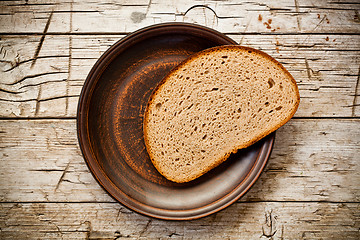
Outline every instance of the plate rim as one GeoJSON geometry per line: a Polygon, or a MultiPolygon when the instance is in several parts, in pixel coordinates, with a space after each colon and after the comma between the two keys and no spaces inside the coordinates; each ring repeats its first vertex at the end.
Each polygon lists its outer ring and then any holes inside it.
{"type": "Polygon", "coordinates": [[[268,161],[272,151],[275,139],[275,131],[269,135],[268,148],[264,150],[264,145],[262,146],[255,162],[248,174],[232,191],[219,199],[201,208],[195,208],[203,211],[200,213],[194,213],[194,209],[184,210],[170,210],[147,205],[127,195],[112,182],[100,166],[96,167],[99,163],[93,152],[88,133],[89,132],[87,122],[88,115],[86,109],[87,104],[91,99],[94,87],[97,83],[102,73],[113,59],[120,55],[119,47],[126,42],[136,36],[156,30],[160,28],[187,28],[210,33],[217,37],[228,40],[230,43],[238,45],[235,41],[224,34],[215,30],[204,26],[191,23],[167,22],[148,26],[128,34],[110,46],[98,59],[92,67],[86,78],[81,91],[78,102],[76,119],[77,135],[80,149],[85,162],[93,176],[102,188],[115,200],[124,206],[131,210],[146,216],[166,220],[192,220],[202,218],[222,210],[226,208],[235,202],[245,194],[254,184],[260,176],[268,161]],[[171,215],[159,214],[143,210],[144,209],[157,209],[157,212],[182,213],[182,215],[177,214],[171,215]],[[239,189],[243,182],[248,181],[251,176],[250,181],[246,187],[238,193],[239,189]],[[221,206],[212,207],[210,211],[204,211],[205,207],[219,205],[221,206]],[[143,207],[142,209],[131,203],[135,203],[143,207]],[[186,216],[186,212],[194,214],[186,216]],[[264,161],[258,161],[261,157],[264,161]],[[109,189],[109,183],[113,187],[109,189]]]}

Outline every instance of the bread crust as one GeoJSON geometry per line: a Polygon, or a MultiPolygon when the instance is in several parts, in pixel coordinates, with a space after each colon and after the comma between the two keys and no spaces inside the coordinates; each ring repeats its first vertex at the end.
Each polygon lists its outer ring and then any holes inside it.
{"type": "Polygon", "coordinates": [[[188,182],[193,180],[203,175],[207,172],[211,170],[227,160],[231,153],[235,153],[239,150],[250,146],[275,131],[282,126],[292,118],[297,110],[300,103],[300,96],[296,82],[292,75],[285,69],[285,67],[275,59],[266,53],[256,49],[249,47],[242,46],[236,45],[224,45],[207,49],[206,49],[195,54],[186,59],[181,63],[169,72],[159,83],[152,92],[145,110],[143,125],[143,129],[145,145],[150,158],[153,164],[158,171],[162,175],[169,180],[174,182],[181,183],[188,182]],[[201,56],[212,53],[225,51],[228,50],[235,50],[239,52],[247,51],[251,51],[261,55],[272,62],[276,65],[280,67],[284,73],[288,76],[292,84],[296,91],[296,99],[295,106],[293,110],[288,116],[288,117],[279,123],[269,130],[265,132],[257,138],[251,140],[244,144],[240,144],[234,147],[231,151],[226,154],[221,158],[213,162],[210,166],[199,173],[190,178],[180,181],[165,174],[161,170],[154,158],[147,134],[147,127],[149,112],[149,107],[152,103],[157,93],[171,76],[188,63],[196,59],[201,56]]]}

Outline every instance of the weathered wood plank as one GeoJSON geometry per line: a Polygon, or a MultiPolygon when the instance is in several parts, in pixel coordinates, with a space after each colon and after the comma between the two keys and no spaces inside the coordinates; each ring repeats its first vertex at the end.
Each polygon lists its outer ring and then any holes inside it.
{"type": "MultiPolygon", "coordinates": [[[[228,35],[243,45],[253,47],[264,51],[273,56],[283,64],[293,75],[299,84],[300,94],[302,98],[301,104],[296,116],[330,116],[358,116],[360,106],[353,103],[356,96],[356,90],[360,60],[359,54],[360,50],[360,40],[359,36],[314,36],[310,35],[304,36],[294,35],[266,36],[246,35],[242,36],[232,35],[228,35]]],[[[84,73],[88,73],[96,59],[91,50],[98,53],[99,48],[95,48],[98,40],[80,36],[73,41],[73,45],[78,47],[73,52],[74,61],[72,65],[76,71],[72,71],[72,81],[76,81],[80,87],[84,78],[84,73]],[[85,57],[81,47],[84,42],[88,42],[90,48],[85,57]]],[[[77,94],[82,90],[78,87],[77,94]]]]}
{"type": "Polygon", "coordinates": [[[86,239],[196,239],[348,239],[359,239],[359,203],[261,203],[237,203],[216,214],[199,220],[178,222],[174,221],[165,221],[153,219],[143,216],[126,209],[117,203],[84,203],[80,204],[54,203],[30,203],[26,204],[12,203],[1,204],[0,226],[1,230],[0,235],[1,239],[86,239]]]}
{"type": "MultiPolygon", "coordinates": [[[[320,201],[351,202],[360,200],[359,182],[360,182],[358,155],[360,148],[360,120],[351,120],[311,119],[307,120],[293,119],[277,132],[276,141],[272,156],[264,172],[251,190],[241,201],[320,201]]],[[[0,126],[0,202],[34,202],[53,201],[82,202],[113,201],[97,183],[89,171],[84,161],[78,146],[75,120],[24,120],[18,121],[2,120],[0,126]]]]}
{"type": "Polygon", "coordinates": [[[0,28],[0,32],[9,33],[24,32],[22,33],[30,32],[43,33],[47,22],[50,17],[50,24],[47,32],[70,32],[70,12],[71,6],[69,2],[58,0],[47,1],[45,0],[38,0],[34,1],[0,1],[0,20],[1,24],[0,28]]]}
{"type": "Polygon", "coordinates": [[[145,217],[126,209],[112,199],[97,183],[86,166],[78,146],[75,119],[51,120],[0,120],[0,239],[75,239],[172,239],[360,239],[359,203],[360,198],[358,153],[360,149],[360,77],[360,3],[356,0],[290,0],[257,2],[236,0],[221,1],[177,0],[69,1],[28,0],[22,1],[0,1],[0,48],[0,118],[75,117],[78,97],[84,81],[93,64],[106,49],[125,34],[151,24],[171,21],[196,23],[217,29],[244,45],[263,50],[282,62],[298,82],[302,99],[297,116],[278,131],[272,157],[260,178],[249,192],[235,204],[217,214],[197,221],[185,222],[166,222],[145,217]]]}
{"type": "Polygon", "coordinates": [[[188,22],[201,24],[228,33],[240,33],[244,32],[257,33],[360,33],[359,12],[360,7],[357,1],[343,3],[335,1],[286,0],[278,1],[267,0],[262,2],[233,0],[223,1],[208,1],[192,0],[180,1],[148,0],[112,2],[106,1],[82,1],[77,0],[68,2],[39,0],[30,2],[24,1],[11,1],[1,2],[0,22],[4,23],[0,28],[0,32],[15,33],[23,32],[42,33],[51,13],[53,14],[48,31],[50,33],[79,32],[84,33],[131,32],[143,27],[162,22],[188,22]]]}
{"type": "MultiPolygon", "coordinates": [[[[36,57],[34,57],[41,41],[41,36],[3,36],[1,40],[0,105],[0,117],[75,117],[78,99],[84,80],[93,65],[103,52],[115,42],[125,35],[103,36],[89,36],[46,36],[36,57]]],[[[358,73],[360,62],[360,36],[335,35],[228,35],[243,45],[263,50],[278,59],[293,75],[298,82],[302,99],[300,107],[296,115],[300,117],[311,117],[336,116],[341,117],[360,116],[358,73]]]]}
{"type": "Polygon", "coordinates": [[[0,65],[1,69],[0,76],[0,102],[1,116],[17,117],[18,116],[43,116],[45,115],[58,116],[64,115],[66,111],[66,99],[69,94],[67,94],[69,73],[69,41],[68,37],[59,37],[46,36],[40,46],[41,36],[21,36],[13,37],[9,36],[1,39],[1,48],[0,65]]]}

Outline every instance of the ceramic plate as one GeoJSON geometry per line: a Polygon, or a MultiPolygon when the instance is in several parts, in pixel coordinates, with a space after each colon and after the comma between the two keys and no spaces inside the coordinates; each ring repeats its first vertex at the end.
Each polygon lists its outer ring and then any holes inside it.
{"type": "Polygon", "coordinates": [[[85,82],[79,101],[77,121],[79,143],[85,160],[90,170],[99,183],[112,196],[125,206],[139,213],[158,218],[173,220],[187,220],[203,217],[216,212],[228,206],[238,200],[254,183],[263,169],[269,157],[272,148],[275,134],[271,135],[252,146],[233,155],[224,163],[196,180],[183,184],[174,183],[167,180],[157,172],[150,160],[144,144],[142,123],[145,108],[152,91],[169,71],[189,56],[201,50],[220,45],[237,44],[233,40],[218,32],[202,26],[180,23],[167,23],[148,27],[135,32],[117,42],[104,53],[92,68],[85,82]]]}

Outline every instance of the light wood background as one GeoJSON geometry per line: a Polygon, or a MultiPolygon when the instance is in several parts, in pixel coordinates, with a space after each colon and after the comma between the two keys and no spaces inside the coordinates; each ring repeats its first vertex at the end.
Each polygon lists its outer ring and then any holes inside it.
{"type": "Polygon", "coordinates": [[[307,0],[255,1],[141,0],[106,1],[74,0],[29,0],[25,1],[0,1],[0,8],[0,239],[265,239],[360,239],[360,87],[359,83],[360,59],[360,2],[356,0],[307,0]],[[152,24],[175,21],[197,23],[221,31],[241,44],[263,50],[277,59],[292,73],[300,88],[301,104],[295,117],[278,131],[273,153],[264,172],[251,190],[235,204],[218,213],[199,220],[178,222],[157,220],[134,213],[115,201],[98,185],[85,164],[78,145],[76,130],[76,111],[78,98],[85,78],[95,62],[106,49],[130,32],[152,24]]]}

